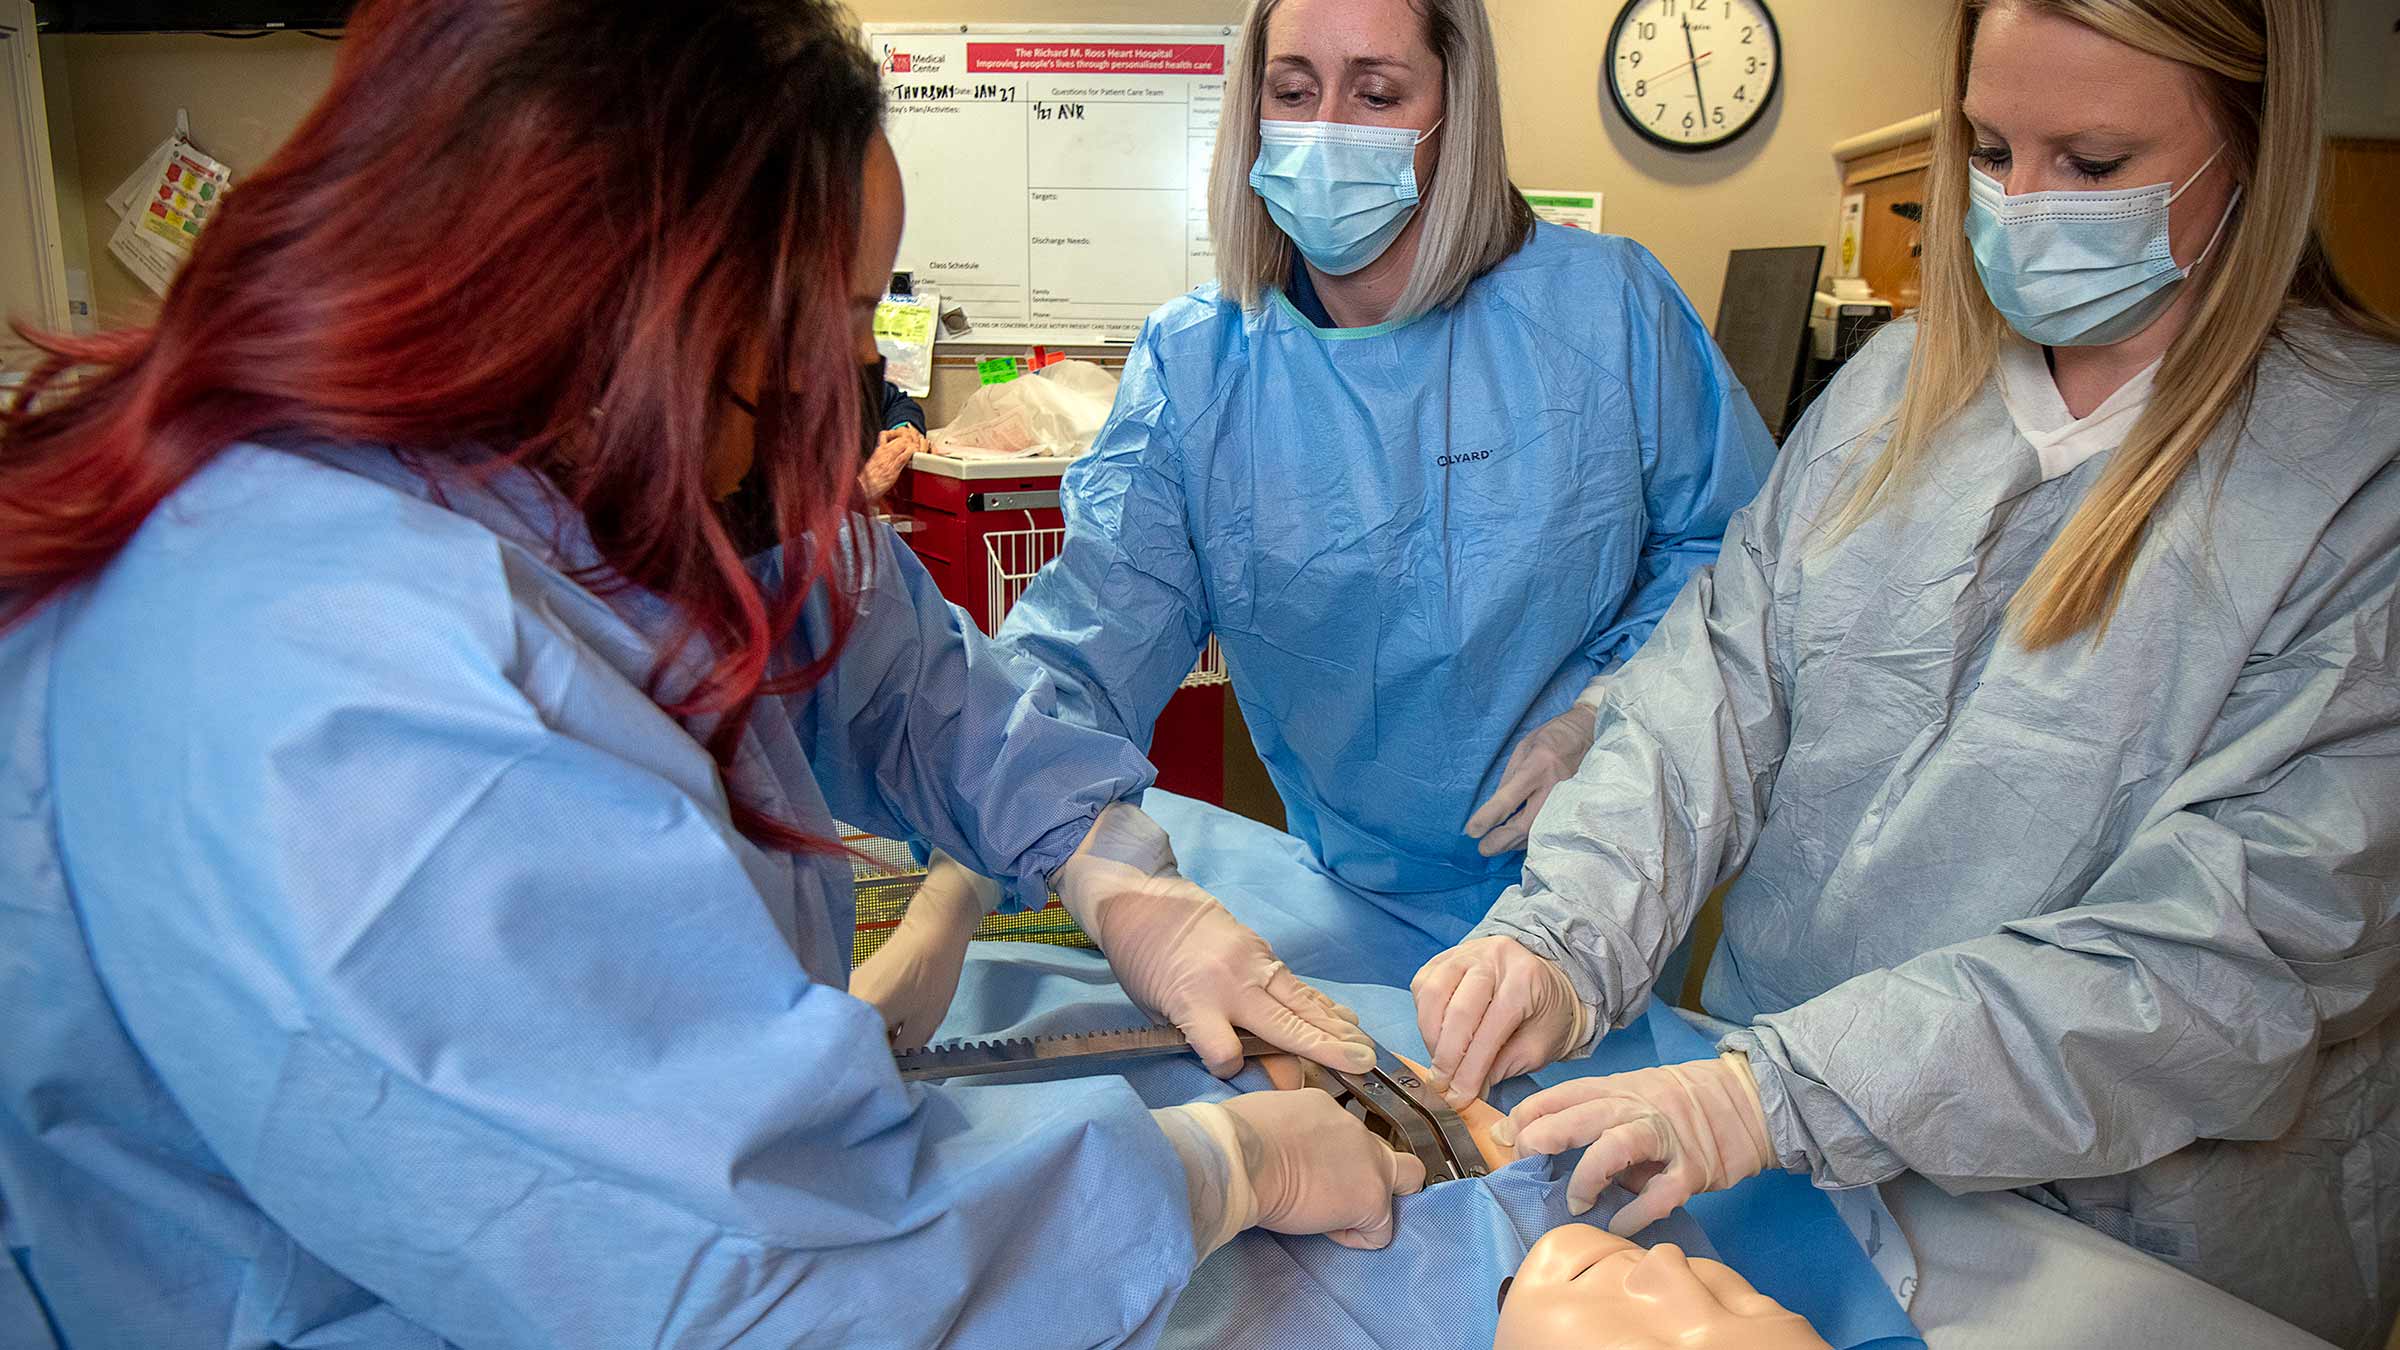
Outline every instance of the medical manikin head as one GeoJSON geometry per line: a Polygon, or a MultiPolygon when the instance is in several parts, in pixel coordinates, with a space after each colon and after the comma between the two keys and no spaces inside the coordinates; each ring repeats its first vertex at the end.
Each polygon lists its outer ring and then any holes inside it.
{"type": "Polygon", "coordinates": [[[1672,1243],[1647,1249],[1595,1226],[1572,1223],[1554,1230],[1537,1243],[1505,1290],[1494,1350],[1830,1350],[1804,1319],[1755,1291],[1741,1275],[1715,1260],[1689,1258],[1672,1243]]]}

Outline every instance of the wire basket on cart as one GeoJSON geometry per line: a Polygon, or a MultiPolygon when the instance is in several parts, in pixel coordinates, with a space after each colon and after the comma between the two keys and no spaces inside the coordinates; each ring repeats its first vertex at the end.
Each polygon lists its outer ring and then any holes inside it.
{"type": "MultiPolygon", "coordinates": [[[[994,631],[1042,567],[1057,557],[1063,548],[1066,532],[1063,526],[992,532],[984,537],[989,571],[987,610],[994,631]]],[[[1203,648],[1196,667],[1183,683],[1184,688],[1219,686],[1229,683],[1221,647],[1213,633],[1203,648]]]]}

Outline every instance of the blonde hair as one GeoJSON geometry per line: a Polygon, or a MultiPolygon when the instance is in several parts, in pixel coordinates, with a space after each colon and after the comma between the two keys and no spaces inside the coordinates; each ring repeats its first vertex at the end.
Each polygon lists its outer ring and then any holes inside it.
{"type": "Polygon", "coordinates": [[[2166,353],[2144,413],[2012,603],[2010,616],[2021,641],[2032,650],[2055,646],[2085,632],[2105,633],[2152,517],[2219,429],[2243,425],[2259,358],[2294,306],[2317,308],[2355,329],[2389,338],[2400,334],[2345,287],[2327,258],[2320,227],[2323,25],[2321,0],[1961,0],[1952,21],[1952,52],[1928,185],[1923,244],[1923,302],[1904,396],[1891,421],[1892,435],[1849,497],[1835,525],[1836,538],[1859,525],[1920,468],[1937,434],[1991,378],[2006,325],[1982,288],[1965,230],[1971,128],[1962,110],[1979,14],[2002,3],[2058,15],[2139,50],[2193,67],[2226,141],[2225,161],[2245,191],[2204,276],[2188,321],[2166,353]]]}
{"type": "MultiPolygon", "coordinates": [[[[1443,60],[1445,105],[1441,156],[1430,191],[1418,209],[1423,219],[1417,255],[1408,283],[1385,320],[1400,323],[1457,300],[1471,283],[1520,248],[1535,226],[1532,210],[1507,176],[1495,47],[1483,0],[1409,0],[1425,22],[1427,46],[1443,60]]],[[[1210,227],[1222,293],[1248,310],[1259,306],[1269,288],[1284,286],[1295,263],[1293,245],[1272,220],[1247,181],[1259,149],[1258,113],[1263,83],[1267,24],[1282,0],[1253,0],[1241,26],[1239,64],[1228,80],[1211,173],[1209,200],[1210,227]]]]}

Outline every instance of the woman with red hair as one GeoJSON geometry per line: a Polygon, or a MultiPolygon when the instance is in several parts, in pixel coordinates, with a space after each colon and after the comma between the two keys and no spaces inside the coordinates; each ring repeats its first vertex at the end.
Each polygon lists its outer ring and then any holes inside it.
{"type": "Polygon", "coordinates": [[[939,597],[923,570],[857,516],[858,341],[897,245],[901,204],[873,67],[825,0],[371,0],[358,11],[330,92],[286,147],[227,203],[147,330],[43,343],[53,355],[0,420],[0,1003],[11,1044],[0,1071],[0,1340],[12,1345],[456,1345],[1106,1343],[1149,1333],[1199,1256],[1251,1223],[1376,1246],[1420,1175],[1320,1094],[1265,1093],[1151,1113],[1120,1079],[930,1091],[897,1080],[879,1010],[844,993],[853,908],[834,816],[944,850],[1035,900],[1054,882],[1138,1002],[1181,1026],[1221,1073],[1239,1063],[1235,1026],[1347,1068],[1366,1053],[1356,1027],[1174,867],[1162,834],[1127,801],[1152,775],[1132,746],[1068,724],[939,597]],[[715,502],[748,473],[765,482],[782,548],[745,568],[715,502]]]}

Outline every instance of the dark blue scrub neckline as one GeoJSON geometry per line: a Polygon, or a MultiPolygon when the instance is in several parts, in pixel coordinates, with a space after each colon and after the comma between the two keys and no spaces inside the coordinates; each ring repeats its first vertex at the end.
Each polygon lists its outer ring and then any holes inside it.
{"type": "Polygon", "coordinates": [[[1317,328],[1336,331],[1340,326],[1335,323],[1324,305],[1305,264],[1294,258],[1284,290],[1288,298],[1301,317],[1317,328]]]}
{"type": "Polygon", "coordinates": [[[1285,285],[1275,290],[1275,301],[1322,340],[1343,341],[1375,338],[1397,331],[1413,323],[1415,319],[1388,320],[1374,325],[1348,328],[1337,326],[1324,306],[1305,265],[1295,259],[1285,285]]]}

